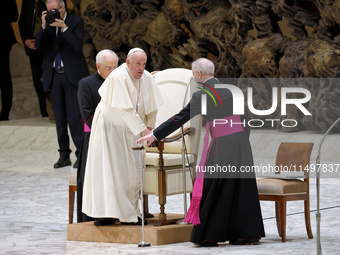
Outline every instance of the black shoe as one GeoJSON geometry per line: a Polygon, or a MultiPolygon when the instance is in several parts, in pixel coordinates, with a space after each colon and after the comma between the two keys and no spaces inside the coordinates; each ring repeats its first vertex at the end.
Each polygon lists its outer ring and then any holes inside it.
{"type": "Polygon", "coordinates": [[[198,243],[199,246],[206,247],[214,247],[218,246],[218,243],[214,241],[205,241],[198,243]]]}
{"type": "Polygon", "coordinates": [[[60,157],[58,161],[56,161],[58,162],[54,164],[54,168],[59,168],[71,165],[71,162],[69,156],[68,158],[64,158],[60,157]]]}
{"type": "Polygon", "coordinates": [[[259,244],[259,240],[257,239],[251,240],[253,239],[242,239],[238,238],[240,239],[233,240],[229,242],[229,244],[234,245],[257,245],[259,244]]]}
{"type": "MultiPolygon", "coordinates": [[[[121,222],[122,225],[142,225],[142,220],[139,216],[138,218],[138,222],[134,223],[136,222],[121,222]]],[[[148,224],[147,220],[144,220],[144,225],[147,225],[148,224]]]]}
{"type": "Polygon", "coordinates": [[[78,159],[77,159],[73,166],[73,168],[78,168],[79,164],[78,159]]]}
{"type": "Polygon", "coordinates": [[[94,220],[94,224],[95,226],[99,226],[114,225],[115,223],[115,219],[111,218],[99,218],[94,220]]]}

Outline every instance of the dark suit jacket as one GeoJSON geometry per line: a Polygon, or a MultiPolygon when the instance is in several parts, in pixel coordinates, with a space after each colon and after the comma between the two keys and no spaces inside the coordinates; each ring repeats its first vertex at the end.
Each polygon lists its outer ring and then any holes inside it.
{"type": "MultiPolygon", "coordinates": [[[[164,138],[173,132],[192,118],[197,115],[201,113],[201,95],[207,92],[199,91],[194,93],[189,103],[177,114],[170,118],[164,122],[158,127],[153,131],[154,136],[159,140],[164,138]]],[[[222,118],[233,115],[233,100],[232,95],[230,91],[226,89],[216,89],[222,101],[222,106],[220,105],[215,106],[214,102],[210,96],[207,96],[207,113],[209,114],[203,116],[204,121],[213,121],[213,119],[217,119],[222,118]]],[[[204,83],[214,88],[216,83],[217,84],[221,83],[217,79],[211,78],[204,83]]],[[[202,86],[213,94],[214,94],[208,87],[202,86]]]]}
{"type": "MultiPolygon", "coordinates": [[[[222,105],[220,105],[219,101],[209,87],[203,85],[204,88],[209,91],[216,98],[217,104],[216,106],[211,96],[207,96],[207,115],[202,116],[205,122],[213,121],[215,119],[219,119],[233,115],[233,98],[232,94],[229,89],[221,88],[216,89],[214,84],[237,84],[237,79],[233,78],[226,78],[220,81],[214,78],[210,78],[204,83],[215,89],[221,99],[222,105]]],[[[155,137],[159,140],[163,139],[183,125],[192,118],[197,115],[201,113],[201,109],[202,105],[201,98],[202,94],[206,94],[206,92],[200,90],[200,91],[194,93],[190,101],[180,112],[161,124],[160,126],[154,129],[153,133],[155,137]]],[[[241,116],[241,121],[245,120],[245,123],[247,123],[249,118],[246,110],[245,115],[241,116]]],[[[250,127],[246,124],[244,129],[249,137],[250,134],[250,127]]]]}
{"type": "MultiPolygon", "coordinates": [[[[65,73],[69,81],[72,85],[77,86],[80,79],[89,75],[86,61],[82,51],[82,47],[84,34],[84,24],[81,18],[68,13],[67,14],[65,24],[69,27],[65,32],[61,33],[60,55],[64,65],[65,73]]],[[[43,54],[44,54],[42,70],[43,74],[43,83],[44,91],[48,92],[50,89],[52,81],[53,69],[53,65],[56,52],[55,53],[56,45],[56,28],[46,25],[45,30],[41,27],[36,36],[35,44],[36,48],[42,50],[43,54]]]]}
{"type": "MultiPolygon", "coordinates": [[[[36,7],[35,4],[35,0],[23,0],[22,5],[21,12],[18,24],[19,24],[20,35],[25,46],[25,51],[27,55],[31,54],[33,50],[29,49],[25,44],[26,39],[34,39],[35,37],[34,32],[35,28],[36,18],[37,16],[41,16],[42,11],[46,10],[46,6],[44,2],[42,0],[38,1],[38,5],[36,7]]],[[[41,26],[41,21],[40,24],[41,26]]]]}
{"type": "Polygon", "coordinates": [[[15,0],[7,0],[1,2],[3,11],[1,15],[0,16],[0,24],[2,24],[2,31],[4,42],[3,40],[2,45],[7,46],[6,49],[7,51],[7,47],[10,47],[17,42],[15,37],[11,23],[17,21],[18,17],[18,12],[16,2],[15,0]]]}

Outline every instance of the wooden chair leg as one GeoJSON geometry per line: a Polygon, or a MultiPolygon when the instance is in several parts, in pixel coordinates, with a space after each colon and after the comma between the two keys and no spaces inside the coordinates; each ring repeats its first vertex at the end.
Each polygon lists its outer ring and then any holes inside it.
{"type": "Polygon", "coordinates": [[[309,239],[313,239],[312,228],[311,230],[310,215],[310,208],[309,199],[307,198],[304,202],[305,221],[307,233],[309,239]]]}
{"type": "Polygon", "coordinates": [[[166,201],[166,182],[165,171],[163,170],[159,170],[158,173],[158,182],[159,188],[158,186],[159,193],[158,195],[159,199],[160,211],[159,216],[159,220],[162,221],[166,221],[165,207],[166,201]]]}
{"type": "Polygon", "coordinates": [[[280,210],[281,224],[282,238],[282,242],[286,242],[286,206],[287,202],[285,197],[283,197],[280,202],[280,210]]]}
{"type": "Polygon", "coordinates": [[[146,218],[152,218],[154,217],[153,214],[149,213],[149,206],[148,199],[148,195],[143,195],[143,200],[144,216],[146,218]]]}
{"type": "Polygon", "coordinates": [[[69,186],[69,224],[72,224],[73,223],[73,219],[74,205],[74,193],[72,187],[73,186],[69,186]]]}
{"type": "Polygon", "coordinates": [[[69,224],[72,224],[73,222],[74,207],[75,195],[75,194],[77,190],[77,186],[73,186],[71,184],[71,186],[69,185],[69,224]]]}
{"type": "Polygon", "coordinates": [[[149,212],[149,208],[148,204],[149,206],[148,199],[148,195],[143,195],[143,202],[144,216],[146,216],[149,212]]]}
{"type": "Polygon", "coordinates": [[[280,237],[282,237],[282,229],[281,222],[280,207],[280,203],[279,201],[275,201],[275,209],[276,217],[276,221],[278,232],[280,237]]]}
{"type": "Polygon", "coordinates": [[[160,226],[165,225],[174,224],[178,219],[167,220],[167,216],[165,212],[166,196],[166,178],[165,171],[163,170],[159,170],[158,173],[158,194],[160,209],[159,217],[159,221],[154,224],[156,226],[160,226]]]}

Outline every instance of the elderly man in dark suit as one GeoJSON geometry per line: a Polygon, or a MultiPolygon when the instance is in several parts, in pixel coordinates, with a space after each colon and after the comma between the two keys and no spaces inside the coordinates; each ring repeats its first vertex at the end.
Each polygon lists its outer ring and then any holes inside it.
{"type": "MultiPolygon", "coordinates": [[[[82,47],[84,34],[84,24],[82,19],[66,12],[64,0],[46,0],[47,11],[42,11],[42,26],[36,36],[35,46],[44,53],[42,70],[43,74],[43,85],[44,91],[50,94],[52,107],[56,121],[57,134],[58,138],[60,158],[54,166],[54,168],[58,168],[71,165],[70,156],[71,151],[69,147],[68,124],[70,129],[71,135],[76,148],[76,156],[78,157],[83,132],[80,112],[77,97],[77,87],[79,80],[89,75],[88,68],[82,51],[82,47]]],[[[73,166],[77,169],[78,163],[78,159],[73,166]]]]}

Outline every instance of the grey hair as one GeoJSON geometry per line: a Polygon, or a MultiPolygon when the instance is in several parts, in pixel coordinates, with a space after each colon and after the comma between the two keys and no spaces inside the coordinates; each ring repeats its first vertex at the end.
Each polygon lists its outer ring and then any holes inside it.
{"type": "Polygon", "coordinates": [[[211,60],[204,58],[200,58],[192,62],[192,70],[196,71],[200,71],[203,75],[214,75],[215,68],[214,64],[211,60]]]}
{"type": "Polygon", "coordinates": [[[104,55],[105,56],[112,56],[116,58],[118,63],[118,61],[119,59],[116,53],[109,49],[104,49],[97,53],[96,58],[96,63],[98,63],[102,64],[103,62],[104,55]]]}
{"type": "Polygon", "coordinates": [[[46,0],[46,4],[54,1],[58,2],[60,8],[61,7],[65,5],[65,4],[64,0],[46,0]]]}

